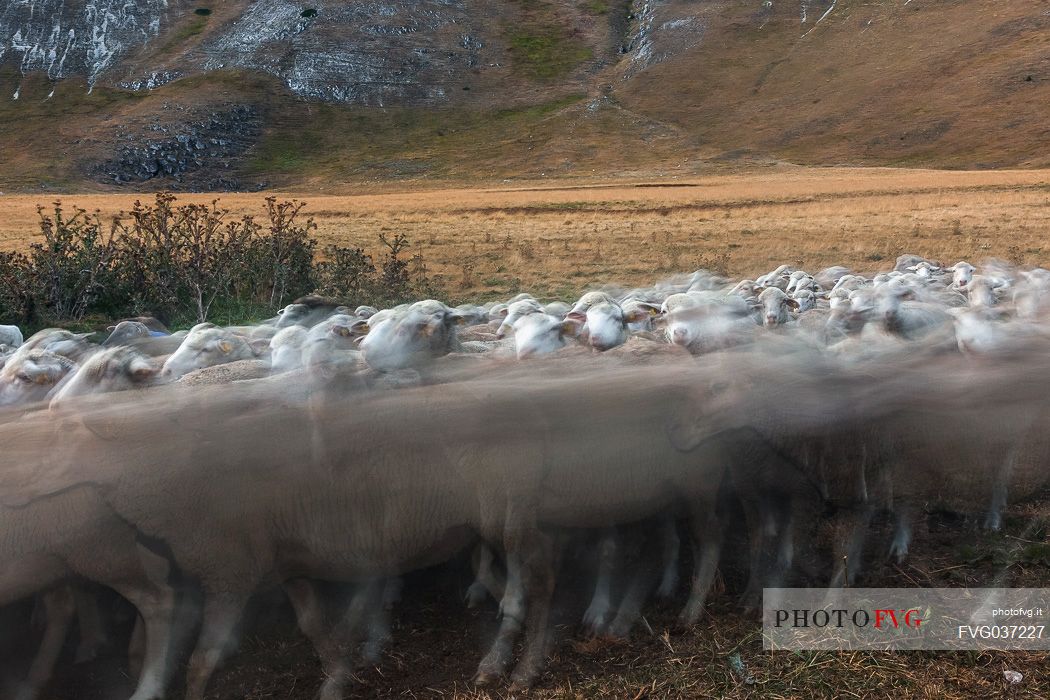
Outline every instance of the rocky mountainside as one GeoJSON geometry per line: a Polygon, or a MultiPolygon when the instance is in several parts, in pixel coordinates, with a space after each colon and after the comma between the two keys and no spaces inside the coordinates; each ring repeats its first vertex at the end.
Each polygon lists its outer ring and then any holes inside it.
{"type": "Polygon", "coordinates": [[[987,167],[1044,165],[1050,144],[1045,91],[1050,80],[1050,12],[1042,0],[525,0],[195,0],[9,0],[0,10],[0,188],[159,187],[230,189],[399,178],[477,178],[581,174],[612,171],[687,172],[721,163],[792,162],[987,167]]]}

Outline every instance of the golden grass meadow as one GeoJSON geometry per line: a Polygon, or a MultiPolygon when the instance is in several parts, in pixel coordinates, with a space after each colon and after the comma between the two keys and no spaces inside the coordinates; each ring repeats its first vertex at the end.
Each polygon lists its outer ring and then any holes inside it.
{"type": "MultiPolygon", "coordinates": [[[[592,283],[646,284],[664,275],[704,267],[722,269],[732,276],[753,276],[785,262],[812,270],[840,264],[862,272],[891,267],[896,256],[907,251],[950,263],[997,257],[1024,264],[1046,264],[1050,250],[1045,234],[1050,219],[1050,171],[947,171],[868,168],[777,168],[689,179],[569,180],[494,183],[488,186],[429,183],[409,189],[376,188],[330,194],[294,192],[179,194],[180,202],[218,201],[234,215],[262,213],[266,195],[305,200],[305,214],[315,218],[320,243],[352,244],[377,253],[380,234],[405,233],[440,288],[456,299],[494,298],[524,290],[551,297],[568,298],[592,283]]],[[[56,200],[110,217],[150,194],[61,194],[0,196],[0,247],[17,250],[31,243],[38,229],[36,207],[56,200]]]]}

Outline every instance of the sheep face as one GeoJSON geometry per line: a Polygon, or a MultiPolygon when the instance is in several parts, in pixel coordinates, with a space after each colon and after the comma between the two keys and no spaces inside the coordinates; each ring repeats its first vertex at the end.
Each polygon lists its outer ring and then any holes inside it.
{"type": "MultiPolygon", "coordinates": [[[[588,344],[596,350],[603,351],[616,347],[626,342],[628,335],[628,324],[630,320],[621,307],[615,303],[603,302],[589,308],[585,315],[588,338],[588,344]]],[[[642,314],[636,314],[639,319],[642,314]]]]}
{"type": "Polygon", "coordinates": [[[108,393],[145,387],[155,382],[159,370],[144,356],[137,351],[127,347],[116,347],[96,354],[86,361],[82,366],[51,393],[51,404],[52,409],[71,397],[99,393],[108,393]]]}
{"type": "Polygon", "coordinates": [[[0,371],[0,406],[20,404],[44,399],[49,392],[70,372],[75,368],[75,364],[66,358],[48,351],[32,350],[25,353],[17,353],[9,358],[0,371]]]}
{"type": "Polygon", "coordinates": [[[576,335],[579,331],[579,325],[571,320],[564,320],[545,314],[532,314],[519,318],[514,325],[514,336],[516,352],[519,359],[525,359],[552,353],[564,347],[568,342],[568,338],[576,335]]]}
{"type": "Polygon", "coordinates": [[[503,319],[496,332],[497,339],[503,339],[509,331],[514,328],[516,322],[521,318],[533,314],[543,314],[543,307],[534,299],[529,298],[511,302],[503,312],[503,319]]]}
{"type": "Polygon", "coordinates": [[[798,310],[799,303],[777,288],[770,288],[763,291],[759,297],[763,322],[766,327],[773,327],[787,323],[791,319],[788,309],[798,310]]]}
{"type": "Polygon", "coordinates": [[[378,371],[386,372],[409,368],[450,352],[455,338],[454,328],[461,317],[445,310],[439,314],[427,314],[415,309],[410,309],[401,313],[395,314],[372,326],[360,344],[360,348],[369,367],[378,371]]]}
{"type": "Polygon", "coordinates": [[[196,328],[190,332],[176,351],[167,359],[162,369],[162,376],[167,380],[173,380],[195,370],[244,359],[252,359],[255,355],[244,337],[216,328],[196,328]]]}
{"type": "Polygon", "coordinates": [[[958,262],[952,269],[952,285],[957,288],[961,289],[965,289],[972,280],[975,272],[976,268],[967,262],[958,262]]]}

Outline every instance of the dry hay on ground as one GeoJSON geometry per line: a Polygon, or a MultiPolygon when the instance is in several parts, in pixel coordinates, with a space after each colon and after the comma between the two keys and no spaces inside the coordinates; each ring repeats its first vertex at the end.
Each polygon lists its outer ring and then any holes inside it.
{"type": "MultiPolygon", "coordinates": [[[[615,282],[629,285],[649,283],[660,276],[701,267],[720,268],[735,276],[753,276],[785,262],[814,270],[839,263],[863,272],[888,268],[902,252],[912,252],[950,263],[996,256],[1022,264],[1048,264],[1050,255],[1043,233],[1050,221],[1050,171],[930,171],[926,170],[774,168],[743,174],[685,180],[621,181],[558,181],[496,184],[486,188],[435,188],[332,195],[318,193],[278,194],[307,201],[306,213],[316,218],[320,243],[360,246],[373,253],[380,253],[379,234],[405,233],[440,288],[453,299],[493,298],[523,290],[567,299],[589,284],[615,282]]],[[[0,248],[28,246],[36,230],[36,206],[57,198],[53,195],[0,196],[0,248]]],[[[78,206],[110,216],[149,194],[79,194],[60,197],[66,207],[78,206]]],[[[236,214],[262,215],[265,193],[243,193],[179,195],[180,202],[208,202],[215,198],[236,214]]]]}

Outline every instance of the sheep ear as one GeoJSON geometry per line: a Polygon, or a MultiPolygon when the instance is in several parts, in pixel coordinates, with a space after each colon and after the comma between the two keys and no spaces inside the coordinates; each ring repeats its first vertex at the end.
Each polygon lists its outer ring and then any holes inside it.
{"type": "Polygon", "coordinates": [[[348,326],[344,325],[336,325],[332,327],[332,331],[337,335],[345,338],[351,336],[351,330],[348,326]]]}
{"type": "Polygon", "coordinates": [[[784,303],[796,310],[798,309],[800,305],[798,301],[794,299],[786,299],[784,303]]]}
{"type": "Polygon", "coordinates": [[[568,335],[573,337],[578,336],[582,326],[573,320],[564,320],[560,326],[560,331],[562,335],[568,335]]]}
{"type": "Polygon", "coordinates": [[[640,309],[635,309],[625,315],[625,323],[635,323],[643,321],[651,315],[646,310],[640,309]]]}
{"type": "Polygon", "coordinates": [[[582,323],[586,322],[586,315],[580,312],[576,311],[571,311],[565,316],[565,320],[571,320],[577,322],[582,323]]]}
{"type": "Polygon", "coordinates": [[[509,313],[509,307],[508,307],[501,309],[497,314],[501,317],[506,317],[509,313]]]}
{"type": "Polygon", "coordinates": [[[222,340],[217,343],[217,349],[224,354],[229,354],[232,350],[232,344],[226,340],[222,340]]]}
{"type": "Polygon", "coordinates": [[[247,342],[254,356],[261,357],[267,354],[270,348],[269,341],[262,339],[254,339],[247,342]]]}
{"type": "Polygon", "coordinates": [[[144,359],[135,358],[129,366],[129,373],[132,379],[137,382],[145,381],[154,377],[157,373],[158,369],[144,359]]]}

